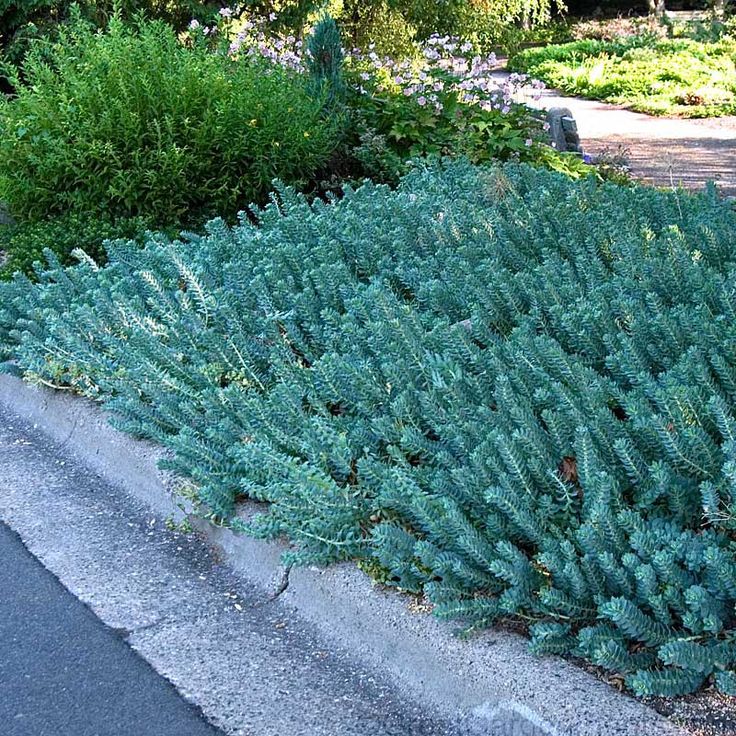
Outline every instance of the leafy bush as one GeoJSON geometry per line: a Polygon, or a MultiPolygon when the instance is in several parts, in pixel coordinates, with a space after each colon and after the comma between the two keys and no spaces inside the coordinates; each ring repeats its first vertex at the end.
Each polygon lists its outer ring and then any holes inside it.
{"type": "MultiPolygon", "coordinates": [[[[550,19],[552,11],[565,6],[555,0],[452,0],[441,2],[434,0],[339,0],[325,4],[322,0],[288,0],[278,4],[278,23],[292,30],[302,28],[327,7],[339,23],[350,45],[365,51],[371,46],[379,53],[400,57],[411,55],[413,42],[425,40],[433,35],[461,35],[476,42],[486,49],[501,39],[505,33],[521,22],[530,27],[539,27],[550,19]]],[[[272,3],[262,2],[255,5],[261,11],[272,9],[272,3]]]]}
{"type": "Polygon", "coordinates": [[[29,274],[33,272],[33,263],[39,261],[45,261],[43,254],[46,249],[50,249],[62,262],[68,262],[73,251],[78,248],[83,250],[99,262],[105,262],[104,241],[116,239],[140,239],[147,228],[147,222],[142,218],[132,218],[116,222],[75,213],[71,213],[56,218],[23,225],[0,225],[0,279],[7,278],[17,271],[29,274]]]}
{"type": "Polygon", "coordinates": [[[577,181],[520,164],[484,169],[457,162],[413,171],[396,190],[368,183],[333,205],[307,203],[288,189],[274,197],[274,203],[233,229],[215,220],[206,235],[181,242],[153,239],[145,249],[116,244],[107,267],[99,269],[85,258],[75,269],[52,268],[35,287],[22,277],[0,287],[0,354],[29,379],[69,385],[105,404],[125,430],[158,441],[172,450],[167,466],[197,484],[201,511],[257,536],[289,535],[296,562],[372,558],[402,588],[427,591],[439,615],[463,617],[473,627],[516,616],[528,624],[537,651],[570,652],[625,675],[635,692],[677,695],[712,679],[723,691],[733,691],[736,663],[736,521],[733,513],[736,488],[736,309],[735,212],[711,191],[696,195],[577,181]],[[244,494],[271,504],[248,523],[234,518],[235,501],[244,494]]]}
{"type": "Polygon", "coordinates": [[[567,40],[584,40],[619,41],[626,38],[645,36],[655,37],[664,40],[668,34],[667,28],[662,19],[651,16],[638,17],[634,16],[620,16],[612,18],[581,20],[570,25],[570,31],[572,38],[567,40]]]}
{"type": "Polygon", "coordinates": [[[114,217],[144,216],[159,225],[194,222],[208,214],[232,215],[250,202],[264,200],[275,177],[294,183],[310,179],[329,157],[341,135],[338,116],[324,119],[321,100],[309,94],[302,76],[252,57],[235,60],[198,46],[184,47],[170,28],[159,22],[145,23],[133,31],[114,19],[105,33],[94,32],[82,24],[63,31],[50,50],[38,45],[25,62],[26,81],[18,83],[17,98],[0,100],[0,201],[6,201],[17,221],[29,221],[73,210],[114,217]]]}
{"type": "Polygon", "coordinates": [[[0,51],[5,58],[17,64],[21,62],[32,40],[44,37],[55,38],[60,26],[80,16],[99,26],[104,26],[116,11],[123,18],[130,19],[140,14],[152,19],[161,19],[171,24],[178,30],[182,30],[192,17],[206,18],[215,13],[217,3],[200,0],[21,0],[0,0],[0,51]]]}
{"type": "Polygon", "coordinates": [[[585,40],[557,46],[525,50],[511,59],[509,68],[529,74],[564,92],[629,105],[633,109],[652,114],[672,114],[690,117],[703,117],[733,114],[736,110],[736,40],[724,39],[716,43],[700,43],[691,39],[659,40],[652,36],[640,36],[614,41],[585,40]]]}
{"type": "Polygon", "coordinates": [[[529,30],[545,26],[550,20],[552,11],[566,8],[563,1],[551,0],[456,0],[452,2],[438,2],[434,0],[411,0],[408,16],[417,29],[419,38],[426,39],[434,34],[445,35],[460,35],[487,49],[499,42],[509,30],[521,25],[529,30]]]}

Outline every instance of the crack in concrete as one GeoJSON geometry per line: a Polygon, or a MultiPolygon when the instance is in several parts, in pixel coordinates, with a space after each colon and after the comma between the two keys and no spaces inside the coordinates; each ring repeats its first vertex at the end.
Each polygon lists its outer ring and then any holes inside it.
{"type": "Polygon", "coordinates": [[[288,589],[290,581],[290,574],[293,567],[293,562],[286,565],[283,570],[279,583],[274,592],[268,595],[266,599],[255,603],[251,606],[254,608],[262,606],[275,601],[288,589]]]}

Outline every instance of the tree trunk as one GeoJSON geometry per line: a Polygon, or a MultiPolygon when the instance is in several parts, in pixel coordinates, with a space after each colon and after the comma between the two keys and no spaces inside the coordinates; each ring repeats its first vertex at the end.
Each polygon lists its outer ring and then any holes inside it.
{"type": "Polygon", "coordinates": [[[647,0],[650,14],[655,16],[660,17],[664,14],[665,10],[665,0],[647,0]]]}

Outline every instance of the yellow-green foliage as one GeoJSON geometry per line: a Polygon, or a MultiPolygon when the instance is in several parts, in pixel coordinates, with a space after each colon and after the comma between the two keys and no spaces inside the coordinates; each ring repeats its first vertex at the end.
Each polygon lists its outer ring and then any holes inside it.
{"type": "Polygon", "coordinates": [[[664,40],[648,35],[616,41],[583,40],[560,45],[522,51],[510,60],[510,69],[527,73],[567,93],[628,105],[636,110],[653,114],[703,117],[734,114],[736,110],[736,40],[725,38],[715,42],[701,42],[691,39],[664,40]]]}
{"type": "Polygon", "coordinates": [[[201,47],[184,47],[170,27],[158,22],[144,23],[132,29],[114,19],[106,32],[96,31],[81,23],[62,31],[52,46],[37,45],[24,65],[24,81],[18,83],[17,97],[0,99],[0,198],[18,221],[30,221],[73,210],[101,214],[107,217],[143,216],[159,225],[197,221],[207,214],[232,215],[250,203],[264,200],[275,177],[295,183],[311,178],[330,156],[340,135],[339,116],[324,117],[321,99],[311,94],[299,74],[250,58],[234,60],[201,47]]]}

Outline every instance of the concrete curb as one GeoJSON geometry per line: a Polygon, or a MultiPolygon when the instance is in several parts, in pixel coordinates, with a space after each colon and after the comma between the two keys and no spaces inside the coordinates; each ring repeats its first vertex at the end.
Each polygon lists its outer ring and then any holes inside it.
{"type": "MultiPolygon", "coordinates": [[[[466,733],[511,736],[669,736],[686,733],[641,703],[619,693],[568,662],[555,657],[534,658],[521,637],[502,631],[489,631],[468,641],[454,637],[451,626],[417,613],[414,600],[377,587],[353,565],[346,564],[323,568],[294,569],[281,600],[329,637],[360,654],[367,664],[386,673],[409,698],[437,709],[453,720],[461,720],[466,733]]],[[[182,515],[170,492],[177,480],[157,469],[157,462],[164,454],[160,447],[133,439],[113,429],[98,406],[71,394],[33,387],[11,376],[0,375],[0,404],[38,427],[43,433],[105,479],[162,515],[182,515]]],[[[285,546],[242,537],[200,521],[194,523],[238,574],[265,592],[274,590],[283,573],[279,557],[285,546]]],[[[253,507],[245,505],[242,513],[250,513],[253,507]]]]}

